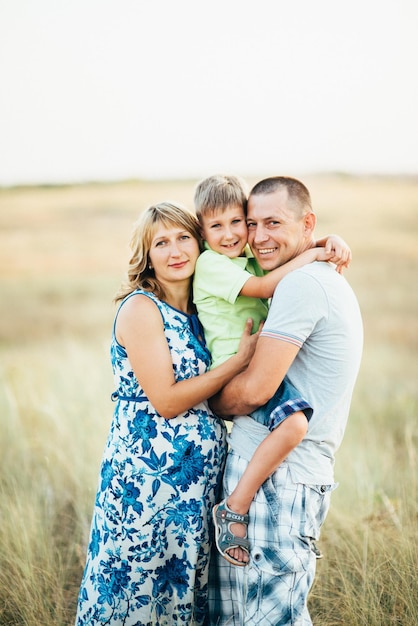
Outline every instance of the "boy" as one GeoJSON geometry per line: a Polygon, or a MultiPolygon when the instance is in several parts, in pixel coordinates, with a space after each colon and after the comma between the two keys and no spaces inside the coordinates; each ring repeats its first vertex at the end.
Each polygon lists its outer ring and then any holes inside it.
{"type": "MultiPolygon", "coordinates": [[[[289,272],[313,261],[331,261],[337,263],[337,270],[341,272],[349,264],[351,253],[342,240],[334,236],[318,241],[317,248],[310,249],[284,265],[266,274],[260,269],[247,245],[246,207],[247,197],[242,181],[238,177],[218,175],[202,180],[196,188],[194,200],[196,213],[200,223],[205,247],[196,264],[193,293],[199,317],[204,328],[206,341],[212,356],[212,368],[216,366],[235,353],[247,319],[252,318],[254,332],[267,315],[268,303],[278,282],[289,272]]],[[[270,464],[272,458],[276,467],[284,460],[283,443],[293,432],[291,443],[294,448],[305,436],[312,409],[286,377],[273,397],[267,404],[252,413],[253,418],[268,427],[270,435],[260,444],[239,483],[227,499],[214,507],[215,534],[217,547],[222,556],[235,565],[245,566],[249,559],[249,543],[246,537],[247,514],[234,513],[234,508],[248,511],[253,497],[266,478],[264,460],[270,464]]]]}

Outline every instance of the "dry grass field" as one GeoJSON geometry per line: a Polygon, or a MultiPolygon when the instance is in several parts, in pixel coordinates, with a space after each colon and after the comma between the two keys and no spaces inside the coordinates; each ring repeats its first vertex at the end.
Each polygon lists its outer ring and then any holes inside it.
{"type": "MultiPolygon", "coordinates": [[[[0,189],[0,626],[70,626],[73,622],[100,459],[113,408],[110,398],[112,383],[108,349],[114,310],[112,300],[125,271],[132,223],[147,204],[164,199],[177,200],[191,207],[195,181],[129,182],[73,186],[0,189]]],[[[418,623],[418,506],[417,501],[418,331],[418,178],[360,178],[337,176],[304,177],[311,191],[318,218],[318,236],[337,231],[352,245],[354,263],[345,274],[358,295],[365,324],[365,349],[346,436],[337,458],[336,473],[340,486],[335,493],[320,543],[325,558],[318,562],[317,576],[310,602],[315,626],[412,626],[418,623]]]]}

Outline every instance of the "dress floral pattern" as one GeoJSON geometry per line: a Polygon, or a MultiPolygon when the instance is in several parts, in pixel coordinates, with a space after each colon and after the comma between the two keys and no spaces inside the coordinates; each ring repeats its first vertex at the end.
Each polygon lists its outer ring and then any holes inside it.
{"type": "MultiPolygon", "coordinates": [[[[116,625],[121,626],[168,626],[177,625],[200,626],[207,623],[207,590],[209,558],[210,511],[218,496],[226,453],[225,428],[222,422],[212,414],[205,402],[170,420],[162,418],[148,401],[133,372],[125,350],[117,341],[113,329],[111,357],[117,391],[114,395],[116,406],[102,461],[89,542],[86,565],[78,599],[76,626],[116,625]]],[[[197,318],[178,311],[147,292],[135,291],[149,297],[157,304],[162,316],[167,340],[172,357],[175,380],[182,380],[202,373],[209,367],[210,357],[205,346],[199,341],[196,330],[197,318]]],[[[153,359],[152,354],[144,354],[143,359],[153,359]]]]}

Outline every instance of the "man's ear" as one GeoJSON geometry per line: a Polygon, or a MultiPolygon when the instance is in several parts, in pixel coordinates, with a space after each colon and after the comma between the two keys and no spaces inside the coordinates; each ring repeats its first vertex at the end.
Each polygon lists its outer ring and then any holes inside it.
{"type": "Polygon", "coordinates": [[[312,235],[316,225],[316,214],[311,211],[305,215],[303,219],[304,221],[304,225],[305,235],[309,235],[308,236],[312,235]]]}

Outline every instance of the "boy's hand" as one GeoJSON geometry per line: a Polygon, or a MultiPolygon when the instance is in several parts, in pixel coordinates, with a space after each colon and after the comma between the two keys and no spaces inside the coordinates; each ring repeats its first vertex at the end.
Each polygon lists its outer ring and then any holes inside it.
{"type": "Polygon", "coordinates": [[[330,235],[327,239],[324,251],[328,256],[327,260],[335,264],[337,272],[341,274],[345,268],[348,268],[352,259],[351,249],[342,238],[337,235],[330,235]]]}

